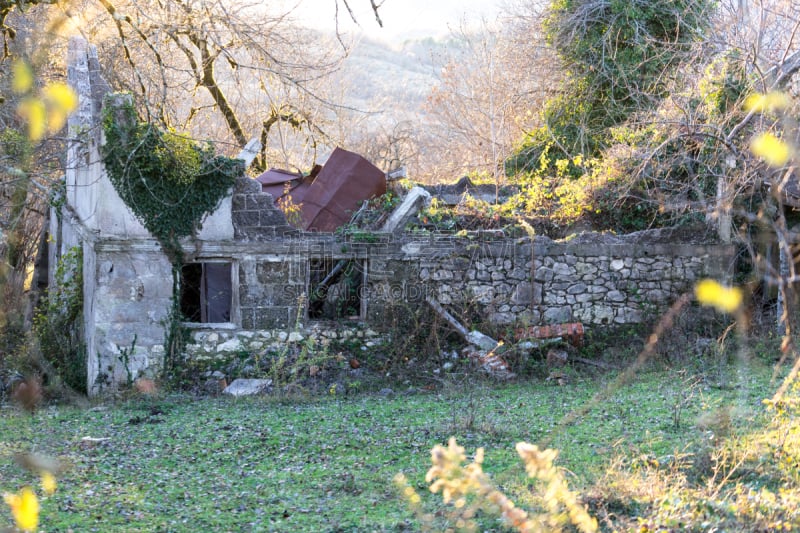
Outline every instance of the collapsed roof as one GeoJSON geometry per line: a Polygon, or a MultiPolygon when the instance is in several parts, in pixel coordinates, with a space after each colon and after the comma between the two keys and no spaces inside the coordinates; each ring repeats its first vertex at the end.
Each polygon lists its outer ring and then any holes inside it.
{"type": "Polygon", "coordinates": [[[326,232],[331,232],[350,221],[352,215],[360,206],[363,201],[384,194],[386,190],[386,177],[384,173],[360,155],[337,147],[322,167],[316,166],[309,175],[272,168],[255,179],[261,183],[263,192],[271,193],[277,205],[280,201],[288,201],[299,208],[302,229],[326,232]]]}

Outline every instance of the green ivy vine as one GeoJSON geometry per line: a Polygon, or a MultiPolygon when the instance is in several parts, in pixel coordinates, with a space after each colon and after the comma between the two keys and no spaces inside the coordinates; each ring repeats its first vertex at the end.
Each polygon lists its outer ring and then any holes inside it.
{"type": "Polygon", "coordinates": [[[205,215],[213,211],[234,184],[237,177],[244,174],[244,166],[241,160],[214,155],[213,147],[209,144],[202,144],[172,131],[165,131],[151,124],[139,122],[131,100],[112,95],[116,104],[111,104],[108,96],[104,105],[103,122],[106,142],[102,149],[103,159],[111,182],[119,195],[145,227],[160,243],[173,265],[179,266],[183,261],[182,247],[179,242],[181,238],[195,235],[205,215]]]}

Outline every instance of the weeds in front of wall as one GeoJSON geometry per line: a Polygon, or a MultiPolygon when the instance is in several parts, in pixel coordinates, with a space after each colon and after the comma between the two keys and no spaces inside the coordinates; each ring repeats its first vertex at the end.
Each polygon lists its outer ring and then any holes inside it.
{"type": "Polygon", "coordinates": [[[169,312],[161,322],[165,330],[164,339],[164,356],[161,366],[161,376],[164,382],[180,388],[186,387],[193,382],[192,370],[193,366],[187,358],[186,347],[190,340],[190,332],[184,323],[185,318],[181,312],[180,297],[180,285],[181,269],[179,265],[173,264],[171,271],[172,277],[172,295],[169,312]]]}
{"type": "Polygon", "coordinates": [[[119,347],[119,354],[117,358],[120,363],[121,362],[126,373],[126,384],[128,388],[132,387],[135,379],[130,365],[131,361],[131,355],[135,353],[135,347],[137,339],[137,335],[135,333],[130,348],[119,347]]]}
{"type": "Polygon", "coordinates": [[[33,320],[33,332],[43,359],[63,380],[70,387],[80,392],[86,393],[87,385],[86,348],[82,330],[83,314],[83,257],[81,248],[75,246],[62,256],[56,268],[53,286],[49,288],[40,306],[36,311],[33,320]]]}
{"type": "MultiPolygon", "coordinates": [[[[621,458],[611,462],[606,475],[587,491],[584,500],[608,530],[636,530],[642,532],[673,530],[754,530],[787,531],[800,527],[800,419],[800,385],[797,380],[799,362],[789,373],[773,399],[765,402],[775,413],[773,422],[762,428],[763,413],[753,411],[747,398],[740,398],[734,407],[724,404],[700,414],[694,428],[704,436],[689,449],[658,455],[643,455],[632,462],[621,458]],[[756,428],[736,425],[734,414],[756,418],[756,428]]],[[[462,466],[464,452],[452,439],[449,448],[435,446],[431,454],[434,465],[426,478],[432,492],[443,492],[443,503],[425,501],[402,475],[395,479],[424,530],[477,531],[489,527],[480,516],[501,516],[508,527],[523,531],[553,531],[566,526],[563,516],[577,516],[552,503],[552,495],[558,491],[540,480],[530,485],[531,490],[544,489],[542,514],[518,510],[504,494],[496,495],[481,468],[482,454],[478,453],[473,464],[462,466]]],[[[591,410],[634,379],[637,371],[659,354],[657,347],[691,299],[684,294],[659,321],[633,364],[584,405],[566,415],[543,440],[544,446],[564,429],[588,415],[591,410]]],[[[674,395],[667,403],[674,429],[689,430],[685,418],[697,399],[702,400],[701,389],[707,378],[690,366],[674,373],[676,380],[674,395]]],[[[736,335],[744,336],[746,324],[739,291],[711,282],[704,282],[706,290],[711,285],[710,295],[698,290],[697,299],[701,303],[735,315],[736,335]]],[[[745,380],[754,369],[743,340],[737,338],[736,385],[732,390],[747,390],[745,380]]],[[[463,423],[474,427],[477,417],[468,417],[463,423]]]]}
{"type": "Polygon", "coordinates": [[[305,309],[305,294],[298,299],[296,317],[293,329],[288,335],[279,350],[273,353],[259,354],[253,354],[253,362],[256,374],[272,381],[273,390],[282,393],[301,392],[305,390],[305,383],[311,378],[317,378],[327,366],[334,362],[343,362],[344,357],[338,354],[332,355],[328,345],[318,342],[311,338],[304,338],[302,328],[302,320],[305,309]]]}
{"type": "Polygon", "coordinates": [[[675,372],[677,386],[672,395],[671,409],[673,429],[677,430],[680,429],[682,421],[682,415],[685,409],[694,399],[700,391],[703,381],[702,377],[689,374],[686,369],[682,369],[675,372]]]}
{"type": "Polygon", "coordinates": [[[496,435],[501,432],[496,426],[483,408],[482,396],[488,392],[487,384],[483,383],[484,378],[472,372],[468,372],[460,374],[454,373],[447,375],[445,382],[445,390],[457,391],[458,401],[450,401],[450,423],[449,434],[460,434],[478,432],[490,435],[496,435]]]}

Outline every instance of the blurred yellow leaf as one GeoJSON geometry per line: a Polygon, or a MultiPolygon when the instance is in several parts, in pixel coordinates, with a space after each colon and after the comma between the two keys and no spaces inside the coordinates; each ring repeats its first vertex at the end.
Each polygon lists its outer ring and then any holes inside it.
{"type": "Polygon", "coordinates": [[[26,93],[33,87],[34,79],[33,73],[29,65],[25,62],[21,60],[16,60],[12,66],[12,89],[14,93],[21,94],[26,93]]]}
{"type": "Polygon", "coordinates": [[[76,94],[68,85],[61,83],[51,83],[44,87],[43,92],[48,112],[47,118],[48,132],[55,133],[62,129],[66,123],[68,115],[75,110],[78,104],[78,99],[76,94]]]}
{"type": "Polygon", "coordinates": [[[56,478],[53,474],[47,471],[43,471],[41,474],[41,480],[42,488],[46,494],[51,495],[55,493],[57,486],[56,478]]]}
{"type": "Polygon", "coordinates": [[[78,104],[78,99],[76,93],[67,84],[61,83],[51,83],[43,88],[42,92],[48,104],[61,110],[66,114],[70,113],[76,109],[78,104]]]}
{"type": "Polygon", "coordinates": [[[711,306],[722,312],[732,313],[739,309],[742,303],[743,299],[742,291],[736,287],[727,287],[722,285],[716,281],[711,279],[705,279],[696,284],[695,289],[695,294],[697,301],[703,305],[711,306]]]}
{"type": "Polygon", "coordinates": [[[761,158],[771,166],[776,167],[782,167],[787,163],[791,155],[791,147],[771,133],[762,133],[754,138],[751,144],[751,149],[754,154],[761,158]]]}
{"type": "Polygon", "coordinates": [[[37,141],[43,138],[46,131],[46,107],[44,102],[37,98],[27,98],[20,103],[18,107],[18,114],[28,122],[28,133],[30,140],[37,141]]]}
{"type": "Polygon", "coordinates": [[[57,108],[49,108],[47,116],[47,120],[48,132],[52,134],[57,132],[63,128],[67,120],[68,114],[57,108]]]}
{"type": "Polygon", "coordinates": [[[24,531],[35,531],[38,525],[39,508],[39,504],[35,494],[29,487],[23,487],[19,494],[4,493],[4,497],[5,503],[10,507],[18,528],[24,531]]]}
{"type": "Polygon", "coordinates": [[[791,103],[789,96],[782,92],[774,91],[766,94],[756,93],[751,95],[745,100],[744,107],[746,111],[764,112],[782,110],[788,108],[791,103]]]}

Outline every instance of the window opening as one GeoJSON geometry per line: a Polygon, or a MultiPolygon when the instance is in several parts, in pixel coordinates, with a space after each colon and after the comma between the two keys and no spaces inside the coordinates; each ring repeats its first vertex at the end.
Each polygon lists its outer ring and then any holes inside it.
{"type": "Polygon", "coordinates": [[[201,262],[199,263],[189,263],[182,266],[180,283],[181,291],[181,311],[186,321],[201,323],[222,323],[231,321],[232,295],[232,263],[226,262],[201,262]]]}
{"type": "Polygon", "coordinates": [[[366,271],[366,261],[357,259],[344,259],[321,258],[309,260],[309,294],[308,315],[309,319],[348,319],[355,320],[363,318],[362,293],[366,271]]]}

